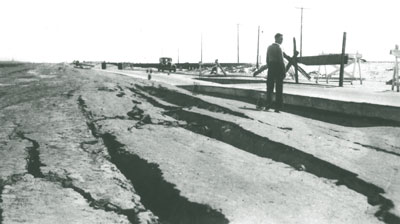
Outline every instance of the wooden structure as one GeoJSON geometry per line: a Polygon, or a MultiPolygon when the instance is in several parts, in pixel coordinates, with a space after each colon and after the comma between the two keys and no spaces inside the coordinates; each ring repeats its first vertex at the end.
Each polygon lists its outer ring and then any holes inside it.
{"type": "MultiPolygon", "coordinates": [[[[299,83],[298,78],[298,69],[299,67],[297,63],[298,63],[297,60],[293,60],[292,61],[293,66],[294,64],[295,72],[295,82],[298,83],[299,83]]],[[[299,53],[296,48],[296,40],[297,39],[293,38],[293,58],[297,59],[296,58],[299,53]]],[[[290,64],[287,65],[289,65],[287,69],[291,68],[290,67],[290,64]]],[[[301,51],[301,48],[300,49],[301,51]]]]}
{"type": "MultiPolygon", "coordinates": [[[[341,63],[341,59],[342,55],[340,54],[327,54],[327,55],[307,56],[300,58],[299,57],[298,63],[300,63],[306,65],[336,65],[341,63]]],[[[348,59],[348,57],[346,54],[344,57],[344,63],[347,63],[348,59]]]]}
{"type": "Polygon", "coordinates": [[[260,74],[264,71],[268,69],[268,65],[266,64],[264,65],[263,65],[258,69],[254,71],[253,76],[254,77],[260,74]]]}
{"type": "MultiPolygon", "coordinates": [[[[326,73],[326,65],[332,65],[336,67],[337,69],[331,73],[325,76],[327,77],[327,78],[339,71],[339,87],[342,87],[343,85],[345,70],[344,72],[345,65],[346,63],[348,67],[349,55],[350,57],[352,56],[345,53],[346,39],[346,32],[344,32],[343,35],[342,49],[342,53],[340,54],[331,54],[315,56],[301,57],[298,62],[307,65],[314,65],[325,66],[325,75],[326,73]],[[340,65],[340,67],[337,66],[340,65]]],[[[317,74],[317,77],[316,82],[318,83],[319,74],[317,74]]],[[[361,79],[361,69],[360,71],[360,81],[361,79]]],[[[357,61],[359,62],[358,58],[357,61]]],[[[360,58],[361,60],[361,55],[360,58]]],[[[319,69],[320,71],[320,66],[319,69]]],[[[328,78],[327,81],[328,83],[328,78]]]]}
{"type": "MultiPolygon", "coordinates": [[[[340,54],[321,55],[315,56],[310,56],[297,58],[298,54],[296,47],[296,41],[293,37],[293,46],[294,44],[293,52],[293,56],[291,57],[283,53],[284,58],[289,62],[286,66],[286,73],[293,64],[295,71],[294,77],[296,83],[299,83],[298,76],[298,71],[309,80],[311,79],[311,76],[303,69],[298,64],[300,63],[306,65],[340,65],[340,69],[339,86],[342,88],[343,84],[344,64],[347,64],[349,56],[345,54],[346,36],[346,32],[344,32],[343,36],[342,49],[342,53],[340,54]]],[[[265,65],[260,67],[260,69],[256,70],[253,74],[254,77],[269,68],[265,65]]]]}
{"type": "MultiPolygon", "coordinates": [[[[304,69],[301,68],[298,64],[298,60],[300,60],[296,57],[300,54],[299,53],[296,48],[296,42],[295,38],[293,38],[293,42],[294,46],[293,51],[293,56],[291,57],[287,55],[287,54],[283,52],[283,56],[285,60],[286,59],[288,63],[286,65],[285,72],[287,73],[292,65],[293,66],[294,66],[295,71],[294,78],[296,83],[299,83],[298,78],[298,72],[299,72],[309,80],[311,78],[304,69]]],[[[253,73],[253,76],[257,76],[258,75],[262,72],[268,69],[268,67],[267,65],[263,65],[253,73]]]]}
{"type": "MultiPolygon", "coordinates": [[[[358,67],[358,72],[359,76],[360,84],[362,84],[361,63],[362,59],[362,54],[357,53],[355,54],[346,54],[345,63],[344,69],[352,65],[353,65],[353,72],[351,73],[344,71],[343,72],[344,75],[348,76],[350,83],[353,84],[352,82],[357,79],[355,76],[356,70],[358,67]]],[[[325,70],[324,76],[327,84],[328,82],[329,84],[329,79],[331,79],[333,75],[340,71],[340,67],[338,65],[334,64],[326,64],[324,65],[320,65],[318,69],[318,72],[316,78],[316,83],[320,82],[319,81],[319,77],[321,69],[321,66],[324,66],[324,70],[325,70]],[[328,74],[326,66],[328,65],[331,65],[336,69],[328,74]]],[[[344,78],[343,81],[345,81],[344,78]]]]}
{"type": "MultiPolygon", "coordinates": [[[[297,84],[298,82],[298,74],[296,74],[296,70],[310,81],[311,77],[302,67],[298,65],[299,61],[299,58],[297,58],[297,55],[300,53],[296,51],[295,52],[293,56],[294,57],[290,57],[284,53],[283,55],[284,57],[288,62],[287,66],[286,67],[286,72],[289,70],[292,65],[294,66],[295,70],[295,78],[297,84]]],[[[294,49],[295,51],[295,48],[294,49]]]]}
{"type": "Polygon", "coordinates": [[[227,75],[223,68],[222,67],[218,62],[218,59],[215,60],[215,65],[212,67],[211,74],[214,74],[215,71],[215,74],[218,74],[218,68],[220,69],[222,73],[226,76],[227,75]]]}
{"type": "Polygon", "coordinates": [[[392,86],[392,90],[394,90],[395,85],[397,89],[397,92],[399,92],[399,87],[400,83],[399,76],[398,59],[400,56],[400,51],[398,45],[396,45],[394,50],[391,50],[390,53],[392,55],[395,57],[395,63],[393,71],[392,86]]]}
{"type": "Polygon", "coordinates": [[[346,32],[344,32],[343,35],[342,47],[342,51],[341,54],[334,54],[324,55],[305,57],[301,57],[299,61],[297,62],[307,65],[340,65],[339,69],[334,72],[340,71],[339,76],[339,87],[343,87],[344,74],[344,70],[345,64],[348,64],[349,57],[350,56],[345,53],[346,41],[346,32]]]}

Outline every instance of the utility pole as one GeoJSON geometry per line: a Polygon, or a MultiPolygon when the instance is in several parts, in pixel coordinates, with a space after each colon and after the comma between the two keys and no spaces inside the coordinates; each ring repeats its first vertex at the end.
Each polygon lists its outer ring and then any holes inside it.
{"type": "Polygon", "coordinates": [[[179,65],[179,47],[178,50],[178,58],[177,62],[179,65]]]}
{"type": "Polygon", "coordinates": [[[203,54],[203,36],[201,32],[201,59],[199,65],[199,76],[203,75],[202,74],[202,64],[203,60],[202,62],[203,54]]]}
{"type": "Polygon", "coordinates": [[[258,70],[259,66],[259,45],[260,31],[260,26],[258,26],[258,31],[257,46],[257,54],[256,67],[258,70]]]}
{"type": "Polygon", "coordinates": [[[203,52],[203,37],[201,32],[201,58],[200,62],[202,62],[203,52]]]}
{"type": "Polygon", "coordinates": [[[301,20],[300,35],[300,59],[302,56],[302,38],[303,22],[303,9],[307,9],[308,8],[300,7],[296,7],[297,9],[301,9],[301,20]]]}
{"type": "Polygon", "coordinates": [[[237,24],[237,63],[239,63],[239,24],[237,24]]]}

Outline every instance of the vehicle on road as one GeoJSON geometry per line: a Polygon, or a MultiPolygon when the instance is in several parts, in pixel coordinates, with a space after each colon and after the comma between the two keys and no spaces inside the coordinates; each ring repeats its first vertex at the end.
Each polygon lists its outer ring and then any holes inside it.
{"type": "Polygon", "coordinates": [[[172,63],[172,58],[166,57],[161,57],[159,60],[158,72],[159,71],[165,72],[163,71],[166,70],[170,72],[176,72],[176,65],[172,63]]]}

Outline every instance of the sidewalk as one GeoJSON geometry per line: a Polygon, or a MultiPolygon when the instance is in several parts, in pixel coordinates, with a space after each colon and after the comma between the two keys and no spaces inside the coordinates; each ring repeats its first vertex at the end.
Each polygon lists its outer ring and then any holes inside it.
{"type": "MultiPolygon", "coordinates": [[[[337,82],[328,85],[324,84],[316,84],[304,81],[304,83],[296,84],[290,81],[284,83],[284,103],[288,105],[307,107],[350,115],[375,118],[396,121],[400,122],[400,93],[391,90],[391,86],[381,83],[364,81],[362,86],[359,82],[354,81],[352,85],[345,83],[344,87],[338,87],[337,82]]],[[[153,72],[151,80],[158,81],[182,87],[189,90],[194,90],[198,93],[226,96],[232,98],[247,98],[255,102],[261,97],[265,98],[266,84],[262,82],[263,77],[249,77],[245,79],[254,83],[228,84],[222,84],[210,81],[198,80],[199,76],[180,74],[172,74],[153,72]]],[[[137,78],[147,79],[148,77],[145,71],[138,71],[98,70],[105,72],[110,72],[137,78]]],[[[231,79],[235,82],[244,77],[223,77],[222,79],[231,79]]]]}
{"type": "MultiPolygon", "coordinates": [[[[321,98],[351,102],[375,104],[382,105],[400,107],[400,93],[391,90],[391,86],[380,83],[373,83],[364,81],[363,85],[357,84],[350,85],[345,83],[344,87],[338,87],[337,83],[330,85],[326,85],[322,84],[318,85],[311,84],[306,84],[284,83],[284,94],[289,94],[321,98]]],[[[251,89],[265,91],[267,86],[263,83],[259,83],[255,84],[242,84],[228,85],[235,88],[251,89]]]]}

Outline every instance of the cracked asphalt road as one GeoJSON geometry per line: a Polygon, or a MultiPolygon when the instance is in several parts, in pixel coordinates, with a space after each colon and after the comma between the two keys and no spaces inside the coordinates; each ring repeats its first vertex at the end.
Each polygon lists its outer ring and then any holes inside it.
{"type": "Polygon", "coordinates": [[[367,127],[347,127],[285,113],[276,114],[244,109],[253,106],[242,102],[207,96],[196,95],[169,85],[91,70],[78,70],[62,64],[26,64],[15,67],[0,69],[0,126],[0,223],[223,223],[398,223],[400,211],[400,157],[399,128],[383,126],[367,127]]]}

